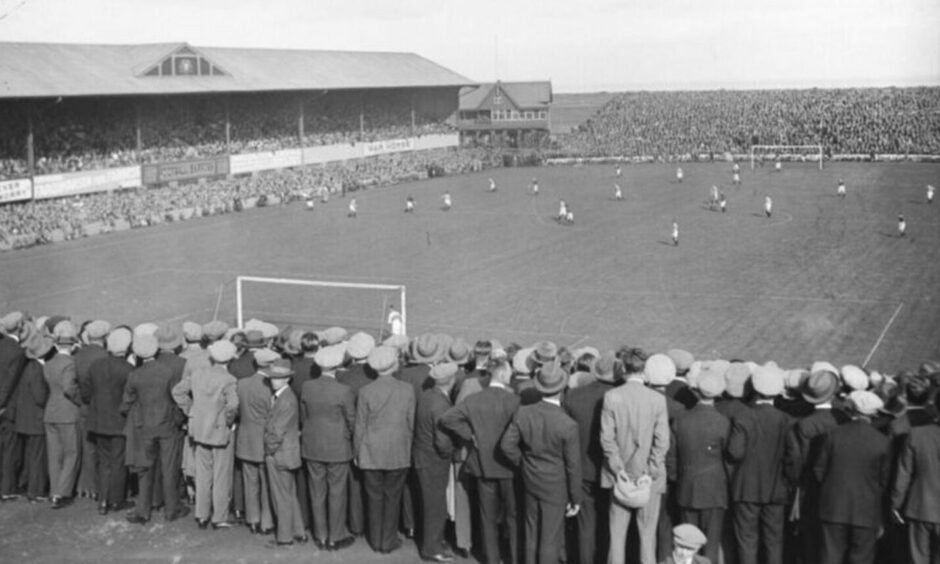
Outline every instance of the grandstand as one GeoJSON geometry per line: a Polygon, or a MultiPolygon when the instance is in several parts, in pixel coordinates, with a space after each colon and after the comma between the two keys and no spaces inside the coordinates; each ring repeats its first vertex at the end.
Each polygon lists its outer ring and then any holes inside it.
{"type": "MultiPolygon", "coordinates": [[[[182,43],[135,45],[93,45],[2,43],[0,47],[0,73],[4,78],[0,96],[0,179],[14,179],[110,168],[137,168],[141,165],[291,149],[359,145],[359,151],[309,151],[280,156],[277,165],[300,165],[416,148],[413,142],[399,141],[397,147],[367,144],[451,133],[460,88],[473,84],[469,79],[413,53],[311,51],[197,47],[182,43]]],[[[0,191],[4,202],[136,186],[168,178],[152,171],[126,170],[44,190],[0,191]]],[[[180,179],[194,178],[202,168],[211,176],[238,172],[236,163],[216,162],[191,168],[180,179]]]]}

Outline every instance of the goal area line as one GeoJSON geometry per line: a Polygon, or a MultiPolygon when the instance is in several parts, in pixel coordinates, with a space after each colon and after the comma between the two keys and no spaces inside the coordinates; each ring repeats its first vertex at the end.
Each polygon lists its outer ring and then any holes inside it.
{"type": "MultiPolygon", "coordinates": [[[[354,290],[395,292],[399,298],[398,306],[401,319],[402,329],[407,330],[406,286],[402,284],[385,284],[312,280],[272,277],[246,276],[238,275],[235,280],[237,326],[243,328],[245,321],[245,295],[244,287],[246,283],[253,284],[318,288],[345,289],[354,290]]],[[[263,314],[263,312],[257,312],[253,307],[247,310],[257,314],[263,314]]],[[[284,315],[283,311],[280,315],[284,315]]]]}

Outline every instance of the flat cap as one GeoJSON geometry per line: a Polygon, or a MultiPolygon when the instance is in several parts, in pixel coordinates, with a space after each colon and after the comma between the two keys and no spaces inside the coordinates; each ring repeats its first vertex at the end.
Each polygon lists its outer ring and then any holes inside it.
{"type": "Polygon", "coordinates": [[[151,334],[145,334],[137,335],[133,338],[132,349],[134,355],[141,359],[148,359],[153,357],[156,355],[158,348],[158,343],[156,338],[151,334]]]}
{"type": "Polygon", "coordinates": [[[458,371],[458,364],[451,362],[444,362],[431,367],[429,374],[432,379],[436,381],[445,381],[449,379],[453,379],[456,375],[458,371]]]}
{"type": "Polygon", "coordinates": [[[204,336],[211,341],[216,341],[220,339],[225,335],[229,328],[229,326],[226,322],[219,320],[214,320],[203,325],[202,330],[204,336]]]}
{"type": "Polygon", "coordinates": [[[104,338],[110,332],[111,326],[107,321],[101,320],[96,320],[89,323],[85,328],[85,334],[89,340],[99,340],[104,338]]]}
{"type": "Polygon", "coordinates": [[[78,342],[78,335],[77,330],[73,323],[69,320],[63,320],[56,324],[52,332],[52,336],[55,344],[74,344],[78,342]]]}
{"type": "Polygon", "coordinates": [[[653,386],[666,386],[675,379],[676,373],[676,365],[670,357],[664,354],[657,353],[650,356],[646,361],[644,369],[644,374],[648,383],[653,386]]]}
{"type": "Polygon", "coordinates": [[[842,367],[841,373],[842,379],[846,386],[852,390],[866,390],[869,386],[869,378],[865,371],[859,367],[854,365],[846,365],[842,367]]]}
{"type": "Polygon", "coordinates": [[[130,347],[132,340],[132,334],[130,330],[123,327],[119,327],[109,333],[107,337],[106,344],[107,350],[114,355],[124,355],[130,347]]]}
{"type": "Polygon", "coordinates": [[[700,373],[697,382],[698,389],[702,396],[709,399],[716,398],[722,395],[726,388],[726,381],[724,371],[720,371],[721,365],[708,362],[700,373]]]}
{"type": "Polygon", "coordinates": [[[670,349],[665,354],[672,360],[675,365],[677,373],[684,373],[688,371],[695,359],[691,353],[681,349],[670,349]]]}
{"type": "Polygon", "coordinates": [[[732,362],[725,374],[726,382],[726,392],[730,397],[739,398],[743,398],[745,391],[747,382],[751,376],[751,369],[746,363],[740,362],[732,362]]]}
{"type": "Polygon", "coordinates": [[[869,416],[873,416],[884,406],[884,402],[879,396],[872,392],[861,390],[857,390],[850,393],[848,397],[849,406],[855,411],[862,415],[869,416]]]}
{"type": "Polygon", "coordinates": [[[17,330],[24,320],[24,316],[21,312],[15,311],[7,314],[0,318],[0,327],[4,332],[9,333],[17,330]]]}
{"type": "Polygon", "coordinates": [[[784,390],[784,380],[782,371],[774,366],[766,365],[756,367],[753,372],[752,377],[752,384],[756,392],[768,397],[774,397],[780,395],[784,390]]]}
{"type": "Polygon", "coordinates": [[[135,338],[141,335],[154,335],[154,334],[158,328],[157,324],[149,322],[145,322],[138,325],[134,328],[133,333],[135,338]]]}
{"type": "Polygon", "coordinates": [[[392,347],[380,346],[375,348],[369,353],[367,362],[371,368],[380,374],[384,374],[392,372],[398,367],[398,351],[392,347]]]}
{"type": "Polygon", "coordinates": [[[227,363],[233,359],[237,351],[236,347],[232,342],[225,340],[219,340],[209,345],[208,350],[210,357],[217,363],[227,363]]]}
{"type": "Polygon", "coordinates": [[[406,349],[410,341],[407,336],[403,335],[392,335],[385,340],[381,345],[391,347],[401,350],[406,349]]]}
{"type": "Polygon", "coordinates": [[[319,349],[314,354],[314,361],[321,369],[328,370],[334,369],[342,365],[345,357],[346,347],[339,345],[330,345],[319,349]]]}
{"type": "Polygon", "coordinates": [[[331,327],[322,332],[321,338],[325,343],[327,345],[331,345],[338,344],[347,338],[347,331],[340,327],[331,327]]]}
{"type": "Polygon", "coordinates": [[[259,368],[270,365],[282,357],[275,351],[269,348],[262,348],[252,351],[255,362],[259,368]]]}
{"type": "Polygon", "coordinates": [[[158,327],[154,334],[158,341],[158,346],[160,350],[167,351],[171,351],[177,348],[183,344],[183,338],[180,329],[174,324],[163,324],[158,327]]]}
{"type": "Polygon", "coordinates": [[[691,524],[681,524],[673,528],[673,540],[674,544],[684,548],[693,549],[697,550],[707,543],[707,538],[703,532],[697,527],[691,524]]]}
{"type": "Polygon", "coordinates": [[[201,340],[203,335],[203,331],[202,326],[191,321],[184,321],[182,325],[182,330],[184,338],[187,342],[197,342],[201,340]]]}
{"type": "Polygon", "coordinates": [[[375,339],[370,334],[363,332],[358,332],[350,337],[345,351],[353,360],[361,360],[367,358],[369,354],[375,346],[375,339]]]}

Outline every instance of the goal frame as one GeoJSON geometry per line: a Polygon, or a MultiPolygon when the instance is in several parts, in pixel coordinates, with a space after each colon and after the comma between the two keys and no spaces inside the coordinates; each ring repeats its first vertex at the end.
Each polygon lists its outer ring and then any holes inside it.
{"type": "Polygon", "coordinates": [[[400,295],[401,317],[403,330],[407,335],[406,289],[406,285],[386,284],[377,284],[346,282],[339,282],[282,278],[251,276],[244,276],[238,275],[236,279],[236,305],[237,325],[240,329],[244,327],[243,297],[243,282],[253,282],[271,284],[316,287],[343,288],[373,290],[385,290],[398,291],[400,295]]]}
{"type": "Polygon", "coordinates": [[[818,166],[820,170],[823,170],[824,152],[822,145],[752,145],[749,150],[750,162],[750,167],[753,171],[755,167],[755,149],[774,150],[779,153],[794,149],[799,149],[803,150],[808,149],[814,149],[818,157],[818,166]]]}

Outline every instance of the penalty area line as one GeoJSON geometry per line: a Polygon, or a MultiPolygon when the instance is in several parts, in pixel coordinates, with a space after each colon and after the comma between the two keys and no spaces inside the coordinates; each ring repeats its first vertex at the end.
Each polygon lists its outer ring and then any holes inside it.
{"type": "Polygon", "coordinates": [[[862,364],[862,368],[865,368],[882,342],[888,331],[900,312],[904,304],[901,301],[896,309],[888,321],[877,340],[862,364]]]}

